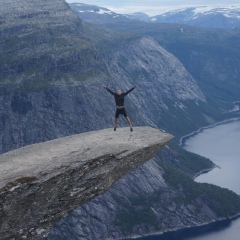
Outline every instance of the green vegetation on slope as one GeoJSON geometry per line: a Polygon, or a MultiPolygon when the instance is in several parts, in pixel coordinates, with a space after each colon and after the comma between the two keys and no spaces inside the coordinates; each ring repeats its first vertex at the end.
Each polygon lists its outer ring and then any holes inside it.
{"type": "MultiPolygon", "coordinates": [[[[26,16],[17,15],[11,7],[9,17],[1,24],[0,29],[1,36],[0,43],[1,52],[0,61],[0,85],[17,85],[21,86],[28,91],[46,89],[52,84],[66,84],[73,83],[78,84],[101,77],[108,78],[108,72],[104,63],[99,57],[94,45],[89,38],[84,35],[82,31],[82,21],[76,17],[65,2],[58,2],[62,11],[56,15],[54,7],[54,3],[48,2],[48,4],[53,4],[53,8],[48,10],[48,15],[40,18],[41,8],[46,7],[44,3],[39,2],[39,6],[35,4],[35,8],[28,9],[31,20],[26,16]]],[[[19,9],[20,13],[23,10],[19,9]]]]}
{"type": "MultiPolygon", "coordinates": [[[[148,232],[165,231],[168,226],[181,219],[181,213],[186,216],[186,211],[195,211],[192,214],[196,215],[196,219],[200,218],[204,215],[202,209],[207,206],[215,213],[217,218],[227,218],[232,217],[240,212],[240,197],[235,193],[227,189],[224,189],[211,184],[201,183],[194,182],[190,177],[169,163],[158,161],[158,163],[164,170],[163,178],[168,183],[168,188],[162,188],[152,194],[133,197],[124,202],[120,199],[116,200],[123,209],[119,209],[116,216],[115,223],[126,235],[136,234],[138,226],[142,226],[148,232]],[[163,214],[166,217],[162,219],[163,214]]],[[[194,226],[191,221],[194,221],[192,215],[190,219],[184,219],[185,224],[194,226]]],[[[181,225],[182,223],[177,223],[181,225]]]]}
{"type": "Polygon", "coordinates": [[[198,198],[202,200],[216,213],[218,217],[230,217],[240,212],[240,198],[237,194],[232,191],[210,184],[204,183],[198,183],[194,181],[189,177],[185,175],[185,174],[169,164],[165,163],[160,163],[161,167],[164,169],[164,173],[163,177],[170,186],[177,190],[182,189],[187,194],[182,200],[185,205],[189,204],[193,201],[196,201],[198,198]]]}

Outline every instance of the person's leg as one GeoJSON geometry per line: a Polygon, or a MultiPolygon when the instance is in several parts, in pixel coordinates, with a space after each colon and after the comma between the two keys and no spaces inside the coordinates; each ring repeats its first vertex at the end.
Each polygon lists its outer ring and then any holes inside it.
{"type": "Polygon", "coordinates": [[[127,121],[129,125],[130,129],[130,131],[134,131],[133,130],[130,118],[128,117],[125,109],[123,109],[123,114],[127,121]]]}
{"type": "Polygon", "coordinates": [[[114,123],[114,131],[116,131],[118,119],[119,118],[115,118],[114,123]]]}
{"type": "Polygon", "coordinates": [[[132,128],[132,125],[129,117],[127,115],[126,119],[130,127],[132,128]]]}
{"type": "Polygon", "coordinates": [[[114,131],[116,131],[117,125],[119,114],[120,114],[119,109],[116,109],[114,123],[114,131]]]}

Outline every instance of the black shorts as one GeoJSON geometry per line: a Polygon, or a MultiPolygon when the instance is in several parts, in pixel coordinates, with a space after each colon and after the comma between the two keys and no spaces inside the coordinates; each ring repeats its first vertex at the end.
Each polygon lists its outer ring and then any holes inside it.
{"type": "Polygon", "coordinates": [[[120,114],[124,115],[125,119],[127,116],[127,114],[125,108],[118,109],[117,107],[115,114],[115,118],[118,118],[120,114]]]}

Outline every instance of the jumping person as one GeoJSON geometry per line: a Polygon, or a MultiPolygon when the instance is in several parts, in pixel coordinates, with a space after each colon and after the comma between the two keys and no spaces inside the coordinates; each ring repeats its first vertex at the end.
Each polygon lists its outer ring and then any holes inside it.
{"type": "Polygon", "coordinates": [[[130,129],[130,131],[133,131],[132,125],[130,120],[128,116],[127,115],[126,111],[124,107],[124,97],[136,88],[136,86],[132,88],[126,92],[124,94],[119,88],[115,93],[109,89],[108,89],[106,85],[103,85],[104,88],[114,96],[116,105],[115,119],[114,124],[114,131],[116,131],[117,126],[118,118],[120,114],[124,115],[129,125],[130,129]]]}

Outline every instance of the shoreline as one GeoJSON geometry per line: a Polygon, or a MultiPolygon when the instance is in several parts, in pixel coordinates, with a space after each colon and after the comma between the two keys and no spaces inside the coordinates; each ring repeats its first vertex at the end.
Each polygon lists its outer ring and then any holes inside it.
{"type": "MultiPolygon", "coordinates": [[[[179,147],[183,148],[184,150],[184,146],[186,139],[195,135],[201,132],[206,129],[212,128],[219,125],[236,121],[239,121],[240,119],[240,117],[233,117],[235,118],[226,119],[222,121],[213,123],[213,124],[206,126],[200,128],[195,131],[192,132],[186,135],[182,136],[179,142],[179,147]]],[[[199,175],[207,173],[209,172],[216,168],[222,169],[221,168],[213,162],[213,166],[211,168],[205,169],[202,170],[197,173],[192,177],[194,181],[199,175]]],[[[236,107],[238,107],[238,110],[229,110],[232,111],[236,111],[236,112],[240,111],[240,101],[234,101],[233,104],[235,105],[233,109],[236,107]]],[[[213,161],[211,159],[209,160],[213,161]]]]}
{"type": "Polygon", "coordinates": [[[154,233],[150,233],[143,236],[137,236],[137,235],[126,238],[126,240],[130,240],[135,239],[144,240],[150,237],[163,237],[161,238],[168,237],[165,235],[169,234],[168,235],[174,234],[172,235],[181,234],[181,232],[187,231],[192,232],[190,231],[196,230],[193,235],[197,235],[196,231],[202,232],[203,228],[209,228],[209,230],[215,228],[213,227],[217,227],[214,225],[221,224],[226,224],[238,219],[239,217],[240,219],[240,212],[232,216],[224,218],[220,218],[216,220],[211,220],[213,221],[203,223],[199,225],[194,226],[190,226],[183,228],[178,228],[170,230],[164,231],[158,231],[154,233]]]}
{"type": "Polygon", "coordinates": [[[210,168],[206,169],[204,169],[200,171],[197,173],[192,177],[194,181],[198,176],[199,176],[203,174],[205,174],[215,169],[216,168],[217,168],[221,169],[222,168],[217,165],[213,163],[214,166],[210,168]]]}
{"type": "Polygon", "coordinates": [[[184,143],[184,140],[197,134],[201,132],[206,129],[212,128],[219,125],[231,122],[238,121],[240,120],[240,117],[234,117],[236,118],[232,118],[228,119],[218,122],[215,123],[210,125],[199,128],[199,129],[181,137],[180,141],[179,142],[179,146],[182,147],[183,147],[184,143]]]}
{"type": "MultiPolygon", "coordinates": [[[[184,149],[185,140],[201,132],[206,129],[212,128],[219,125],[232,122],[239,121],[240,121],[240,117],[234,117],[236,118],[232,118],[228,119],[218,122],[215,123],[204,127],[199,128],[199,129],[181,137],[180,141],[179,142],[179,147],[183,148],[184,149]]],[[[212,161],[213,165],[211,168],[204,169],[198,172],[192,177],[194,181],[198,176],[199,176],[203,174],[207,173],[217,168],[221,169],[221,167],[217,165],[210,159],[212,161]]],[[[236,102],[239,103],[240,103],[240,101],[236,102]]]]}
{"type": "MultiPolygon", "coordinates": [[[[226,119],[222,121],[214,123],[210,125],[203,127],[200,128],[195,131],[192,132],[186,135],[182,136],[179,142],[179,146],[182,147],[183,147],[184,141],[184,139],[188,138],[198,133],[199,133],[205,129],[211,128],[216,126],[222,124],[226,123],[240,120],[240,117],[233,117],[235,118],[226,119]]],[[[229,110],[229,112],[233,111],[235,112],[239,112],[240,110],[240,101],[234,101],[233,104],[235,105],[233,109],[232,110],[229,110]],[[239,107],[238,108],[237,110],[234,110],[235,107],[239,107]]]]}

